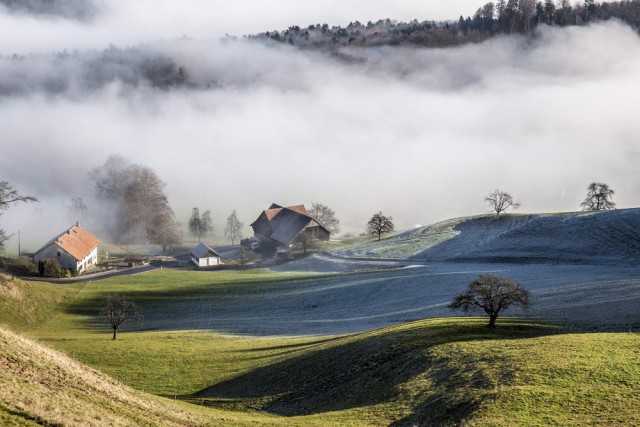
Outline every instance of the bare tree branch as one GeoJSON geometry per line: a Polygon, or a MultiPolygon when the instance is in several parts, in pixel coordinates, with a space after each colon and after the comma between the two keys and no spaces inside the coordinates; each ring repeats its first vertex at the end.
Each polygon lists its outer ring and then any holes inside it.
{"type": "Polygon", "coordinates": [[[520,203],[513,200],[513,198],[511,194],[496,189],[491,193],[485,197],[485,201],[489,203],[490,207],[492,208],[492,212],[496,212],[496,219],[499,218],[500,214],[505,211],[510,207],[514,209],[514,210],[520,208],[520,203]]]}
{"type": "Polygon", "coordinates": [[[482,274],[477,278],[470,282],[466,291],[455,296],[448,307],[453,310],[460,310],[468,312],[477,308],[483,309],[490,318],[489,327],[495,328],[496,321],[500,312],[506,310],[513,305],[526,309],[530,306],[531,294],[521,283],[512,282],[508,277],[488,274],[482,274]]]}

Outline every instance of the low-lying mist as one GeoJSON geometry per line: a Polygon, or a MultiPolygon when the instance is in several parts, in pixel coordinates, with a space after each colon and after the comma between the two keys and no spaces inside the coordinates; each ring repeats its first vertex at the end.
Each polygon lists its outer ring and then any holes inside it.
{"type": "Polygon", "coordinates": [[[219,235],[225,218],[236,208],[246,228],[270,203],[289,204],[323,202],[335,210],[345,231],[360,232],[371,215],[380,210],[393,217],[399,228],[488,211],[483,197],[494,188],[509,191],[522,203],[522,212],[577,211],[591,181],[607,182],[616,192],[614,199],[621,208],[639,205],[637,169],[640,158],[639,126],[634,107],[640,93],[637,80],[640,70],[640,38],[631,28],[615,23],[563,29],[543,28],[535,38],[500,37],[481,44],[451,49],[389,48],[342,50],[340,56],[242,40],[206,41],[186,38],[122,48],[0,59],[0,148],[0,179],[9,181],[19,192],[39,197],[41,204],[12,207],[2,218],[3,228],[41,243],[68,224],[65,207],[72,197],[84,197],[90,222],[99,223],[102,213],[92,201],[94,193],[86,173],[115,152],[131,161],[152,167],[167,184],[166,191],[178,218],[185,223],[193,206],[211,210],[219,235]]]}
{"type": "Polygon", "coordinates": [[[0,55],[11,55],[15,53],[45,53],[64,50],[104,48],[110,44],[126,47],[149,41],[178,38],[184,35],[200,39],[217,39],[227,34],[242,35],[283,29],[295,24],[303,26],[320,23],[332,25],[345,25],[356,20],[364,22],[387,18],[404,21],[457,19],[462,13],[465,17],[472,15],[481,4],[476,0],[458,0],[417,2],[413,0],[380,1],[362,0],[307,0],[303,2],[292,0],[244,0],[240,2],[227,0],[189,0],[173,1],[137,0],[0,0],[0,55]]]}

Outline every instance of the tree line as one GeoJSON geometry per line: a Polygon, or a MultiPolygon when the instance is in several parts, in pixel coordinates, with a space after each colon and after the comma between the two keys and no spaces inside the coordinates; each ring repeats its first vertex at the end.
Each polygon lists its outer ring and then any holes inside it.
{"type": "MultiPolygon", "coordinates": [[[[118,244],[149,243],[161,246],[164,252],[181,243],[182,238],[181,223],[177,221],[164,190],[165,184],[150,167],[137,164],[129,164],[122,156],[112,155],[107,160],[104,165],[92,170],[89,175],[94,183],[97,197],[107,204],[110,214],[102,217],[110,219],[105,225],[113,242],[118,244]]],[[[613,198],[615,192],[607,183],[592,182],[587,188],[587,195],[580,205],[583,211],[598,211],[615,209],[613,198]]],[[[213,230],[211,211],[207,210],[201,215],[199,207],[193,207],[188,226],[189,232],[200,241],[213,230]]],[[[340,223],[334,211],[326,205],[314,202],[309,210],[309,215],[333,234],[337,234],[340,229],[340,223]]],[[[518,209],[520,205],[510,193],[496,189],[484,198],[497,218],[510,208],[518,209]]],[[[38,202],[35,197],[22,195],[6,181],[0,181],[0,215],[13,204],[24,202],[38,202]]],[[[366,225],[366,233],[381,240],[381,236],[394,230],[393,219],[380,211],[372,216],[366,225]]],[[[226,221],[224,236],[233,245],[242,239],[244,225],[238,218],[236,210],[232,211],[226,221]]],[[[82,198],[73,198],[68,208],[69,219],[85,218],[87,207],[82,198]]],[[[0,228],[0,251],[11,236],[0,228]]]]}
{"type": "Polygon", "coordinates": [[[283,31],[269,31],[248,37],[252,39],[270,40],[306,48],[327,48],[343,46],[365,47],[378,46],[411,45],[426,47],[444,47],[481,42],[496,35],[505,34],[532,34],[540,24],[561,27],[586,25],[592,22],[604,21],[615,19],[625,22],[637,31],[640,29],[640,0],[608,2],[598,3],[594,0],[573,3],[569,0],[499,0],[495,2],[488,2],[477,10],[473,16],[461,16],[455,21],[421,21],[399,22],[386,19],[364,23],[357,21],[349,23],[346,27],[315,24],[304,27],[294,25],[283,31]]]}

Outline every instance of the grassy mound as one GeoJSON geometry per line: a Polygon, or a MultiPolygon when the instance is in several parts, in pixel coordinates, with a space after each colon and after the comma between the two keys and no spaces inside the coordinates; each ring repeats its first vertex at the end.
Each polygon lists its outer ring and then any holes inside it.
{"type": "Polygon", "coordinates": [[[488,330],[483,321],[464,319],[439,319],[419,322],[343,338],[217,384],[198,393],[197,397],[207,397],[212,405],[227,407],[231,402],[289,417],[306,416],[324,416],[344,423],[355,421],[373,425],[457,425],[469,423],[476,425],[639,425],[640,417],[636,410],[640,401],[637,391],[640,386],[640,338],[637,334],[593,334],[571,335],[558,334],[552,329],[516,321],[505,321],[498,331],[488,330]]]}
{"type": "Polygon", "coordinates": [[[0,420],[3,425],[13,424],[68,425],[158,425],[177,426],[202,425],[205,419],[188,412],[180,405],[138,392],[57,352],[0,327],[0,420]]]}

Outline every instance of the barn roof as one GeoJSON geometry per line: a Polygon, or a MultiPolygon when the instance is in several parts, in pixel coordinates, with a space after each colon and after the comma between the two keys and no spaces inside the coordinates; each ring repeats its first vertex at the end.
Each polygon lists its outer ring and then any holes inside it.
{"type": "Polygon", "coordinates": [[[269,237],[279,242],[286,244],[295,238],[299,233],[303,231],[308,224],[313,221],[309,216],[290,209],[282,209],[271,221],[274,231],[269,237]]]}
{"type": "MultiPolygon", "coordinates": [[[[316,222],[311,216],[303,204],[289,206],[283,207],[274,203],[268,209],[264,210],[251,226],[263,221],[265,217],[270,227],[269,235],[264,236],[270,238],[280,243],[287,244],[297,237],[305,228],[314,227],[319,227],[326,231],[326,228],[316,222]]],[[[266,233],[263,229],[261,233],[266,233]]]]}
{"type": "MultiPolygon", "coordinates": [[[[279,214],[283,209],[288,209],[303,215],[309,216],[309,214],[304,205],[305,204],[294,205],[286,207],[283,207],[277,204],[272,203],[269,209],[264,210],[263,212],[268,221],[271,222],[275,216],[279,214]]],[[[252,226],[260,220],[261,215],[250,225],[252,226]]]]}
{"type": "Polygon", "coordinates": [[[300,214],[304,215],[309,216],[309,213],[305,207],[304,204],[302,204],[298,205],[288,206],[287,209],[292,210],[300,214]]]}
{"type": "Polygon", "coordinates": [[[193,249],[191,250],[191,254],[197,258],[199,259],[202,258],[215,257],[220,258],[221,256],[214,250],[208,246],[202,243],[201,243],[193,249]]]}
{"type": "Polygon", "coordinates": [[[34,255],[40,252],[53,244],[56,245],[68,253],[74,258],[79,261],[83,259],[98,246],[100,240],[83,228],[76,224],[70,228],[49,241],[41,248],[37,251],[34,255]]]}

